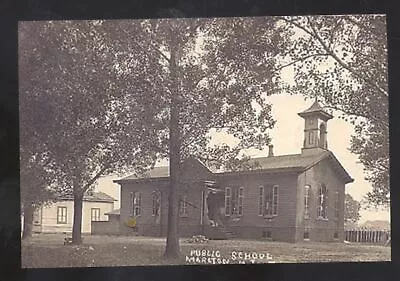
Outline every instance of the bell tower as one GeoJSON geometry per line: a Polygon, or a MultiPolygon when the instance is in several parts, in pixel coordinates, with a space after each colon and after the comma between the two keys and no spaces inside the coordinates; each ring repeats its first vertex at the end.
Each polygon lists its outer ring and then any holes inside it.
{"type": "Polygon", "coordinates": [[[317,152],[323,150],[328,150],[327,137],[327,122],[334,117],[322,109],[316,98],[311,107],[302,112],[297,114],[305,120],[304,133],[304,141],[302,150],[302,154],[304,153],[317,152]]]}

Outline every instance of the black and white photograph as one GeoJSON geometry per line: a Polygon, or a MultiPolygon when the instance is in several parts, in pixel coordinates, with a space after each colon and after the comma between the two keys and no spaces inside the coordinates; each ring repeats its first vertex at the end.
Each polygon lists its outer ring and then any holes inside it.
{"type": "Polygon", "coordinates": [[[391,261],[389,122],[388,74],[386,16],[379,14],[354,15],[271,16],[255,17],[67,20],[19,21],[18,26],[18,52],[20,163],[21,264],[23,268],[98,267],[128,266],[354,262],[391,261]]]}

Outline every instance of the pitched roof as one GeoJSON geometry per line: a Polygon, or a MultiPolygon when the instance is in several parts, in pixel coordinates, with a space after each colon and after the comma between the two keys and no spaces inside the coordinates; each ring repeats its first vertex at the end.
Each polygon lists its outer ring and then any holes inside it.
{"type": "Polygon", "coordinates": [[[84,196],[84,201],[97,201],[112,202],[117,201],[116,199],[107,194],[103,192],[93,192],[92,194],[88,194],[84,196]]]}
{"type": "MultiPolygon", "coordinates": [[[[112,202],[117,201],[116,199],[103,192],[92,192],[92,193],[84,195],[83,201],[96,202],[112,202]]],[[[73,200],[73,196],[61,196],[60,195],[59,200],[73,200]]]]}
{"type": "Polygon", "coordinates": [[[144,178],[165,178],[169,177],[169,167],[167,166],[158,166],[160,167],[155,167],[152,169],[143,174],[143,176],[137,176],[134,174],[128,176],[121,179],[122,180],[132,180],[144,178]]]}
{"type": "Polygon", "coordinates": [[[115,210],[105,213],[105,215],[120,215],[120,209],[115,209],[115,210]]]}
{"type": "Polygon", "coordinates": [[[307,155],[301,154],[295,154],[278,156],[254,158],[250,160],[255,166],[252,170],[232,171],[223,171],[217,174],[223,175],[239,173],[244,172],[244,173],[265,172],[275,172],[279,171],[286,172],[290,171],[301,172],[307,170],[317,164],[324,159],[328,159],[333,166],[335,171],[337,171],[344,180],[346,184],[354,181],[337,159],[331,151],[326,150],[322,150],[322,151],[315,153],[307,155]]]}
{"type": "MultiPolygon", "coordinates": [[[[113,181],[117,183],[119,183],[118,182],[130,180],[149,179],[167,179],[169,176],[169,166],[158,166],[160,167],[155,167],[152,169],[146,172],[142,175],[138,176],[134,174],[130,175],[119,180],[113,181]]],[[[211,173],[210,169],[203,163],[200,161],[191,157],[184,161],[183,167],[186,168],[186,171],[190,171],[195,170],[198,174],[202,169],[205,174],[211,173]]]]}
{"type": "MultiPolygon", "coordinates": [[[[246,170],[229,170],[214,172],[214,175],[224,175],[241,173],[266,172],[275,172],[280,171],[285,172],[292,171],[301,172],[310,168],[324,159],[329,159],[334,166],[334,167],[344,179],[346,183],[352,182],[353,180],[333,154],[332,152],[326,150],[322,150],[319,152],[307,155],[301,154],[281,155],[283,156],[264,157],[254,158],[250,160],[250,164],[254,168],[246,170]]],[[[151,179],[167,179],[169,176],[169,166],[163,166],[161,167],[156,167],[148,172],[142,177],[138,177],[134,175],[130,175],[120,180],[113,181],[119,183],[126,181],[142,179],[140,180],[151,179]]]]}
{"type": "Polygon", "coordinates": [[[329,152],[325,151],[324,152],[312,155],[308,155],[296,154],[268,157],[252,158],[252,162],[259,166],[259,169],[266,170],[274,169],[297,168],[305,168],[317,162],[329,154],[329,152]]]}
{"type": "Polygon", "coordinates": [[[298,116],[305,117],[314,114],[318,114],[324,118],[326,120],[332,119],[333,117],[333,116],[325,111],[324,110],[320,105],[317,100],[316,98],[314,102],[308,109],[307,109],[297,114],[300,115],[298,116]]]}

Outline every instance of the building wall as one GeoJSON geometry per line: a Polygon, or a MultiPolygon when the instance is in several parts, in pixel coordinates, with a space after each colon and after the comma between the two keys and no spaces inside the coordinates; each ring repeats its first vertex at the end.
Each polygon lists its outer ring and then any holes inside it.
{"type": "Polygon", "coordinates": [[[92,221],[91,224],[91,234],[94,235],[118,235],[120,226],[119,216],[114,215],[110,215],[108,221],[92,221]]]}
{"type": "Polygon", "coordinates": [[[140,234],[147,231],[151,232],[152,236],[160,236],[160,229],[159,224],[166,220],[165,207],[163,203],[167,195],[166,190],[167,182],[156,182],[152,181],[148,182],[121,184],[120,219],[120,228],[121,234],[127,235],[132,234],[140,234]],[[141,192],[141,215],[136,218],[137,224],[137,230],[127,226],[127,222],[131,219],[131,192],[141,192]],[[152,216],[152,193],[157,190],[161,192],[161,210],[158,224],[156,217],[152,216]]]}
{"type": "Polygon", "coordinates": [[[239,219],[231,217],[225,217],[227,224],[236,237],[251,238],[261,238],[269,233],[273,240],[290,241],[294,241],[295,237],[296,213],[296,200],[297,174],[293,173],[278,173],[274,174],[233,176],[218,178],[218,184],[223,188],[230,186],[244,187],[243,210],[243,214],[239,219]],[[259,216],[259,186],[267,184],[279,185],[278,194],[278,216],[270,217],[259,216]]]}
{"type": "Polygon", "coordinates": [[[335,172],[330,164],[328,159],[325,159],[310,169],[302,173],[298,178],[297,204],[296,233],[296,240],[300,241],[304,239],[304,230],[309,228],[309,239],[313,241],[343,241],[344,237],[344,207],[345,185],[335,172]],[[325,184],[328,190],[327,213],[327,219],[323,219],[317,218],[317,210],[319,194],[319,188],[322,182],[325,184]],[[305,185],[311,185],[311,190],[309,208],[309,218],[304,220],[304,189],[305,185]],[[335,220],[334,216],[335,192],[338,192],[339,196],[339,218],[335,220]],[[338,239],[333,238],[336,231],[338,234],[338,239]]]}
{"type": "MultiPolygon", "coordinates": [[[[288,173],[241,175],[222,175],[216,176],[217,185],[223,189],[228,186],[233,187],[244,187],[243,208],[243,215],[239,217],[227,216],[223,215],[224,224],[232,231],[235,237],[254,239],[266,238],[274,240],[293,242],[304,240],[304,229],[309,229],[310,240],[319,241],[343,241],[344,235],[343,227],[344,205],[344,184],[338,177],[328,160],[324,160],[300,175],[294,172],[288,173]],[[278,215],[271,217],[259,216],[259,186],[268,184],[278,185],[278,215]],[[317,219],[317,210],[318,190],[320,183],[325,183],[328,189],[327,220],[317,219]],[[304,221],[304,187],[307,184],[311,186],[311,199],[309,207],[310,218],[304,221]],[[339,193],[339,219],[335,221],[334,216],[335,191],[339,193]],[[338,232],[338,239],[334,239],[334,232],[338,232]]],[[[160,182],[153,181],[133,184],[122,184],[121,193],[121,234],[134,234],[154,236],[166,236],[167,230],[168,198],[168,181],[160,182]],[[141,216],[137,218],[137,231],[125,225],[130,216],[130,192],[140,191],[142,195],[142,205],[141,216]],[[158,188],[161,192],[161,215],[160,222],[156,224],[152,215],[152,192],[158,188]]],[[[196,207],[188,207],[188,216],[180,218],[179,232],[181,237],[190,236],[203,233],[204,228],[200,223],[201,211],[201,197],[202,187],[198,184],[192,184],[179,192],[187,194],[187,201],[196,207]]]]}
{"type": "MultiPolygon", "coordinates": [[[[74,208],[72,199],[67,201],[63,201],[57,202],[49,206],[41,208],[41,225],[40,229],[42,233],[53,233],[72,232],[73,220],[73,210],[74,208]],[[57,211],[58,207],[67,207],[67,223],[63,224],[57,223],[57,211]]],[[[108,220],[108,216],[104,214],[113,210],[114,202],[93,202],[83,201],[82,218],[82,233],[91,233],[91,208],[100,208],[100,220],[108,220]]]]}
{"type": "MultiPolygon", "coordinates": [[[[128,235],[139,234],[137,235],[160,236],[166,236],[167,231],[168,213],[168,181],[152,181],[150,182],[145,182],[122,184],[121,187],[121,218],[120,220],[121,234],[128,235]],[[131,192],[141,192],[141,215],[136,217],[136,229],[127,226],[127,223],[131,217],[131,202],[131,192]],[[152,193],[157,190],[161,192],[161,202],[160,219],[152,215],[152,193]]],[[[197,183],[186,185],[180,190],[179,193],[186,195],[186,200],[191,204],[187,206],[187,216],[180,217],[180,225],[178,229],[180,236],[191,236],[199,233],[201,206],[201,185],[197,183]]]]}

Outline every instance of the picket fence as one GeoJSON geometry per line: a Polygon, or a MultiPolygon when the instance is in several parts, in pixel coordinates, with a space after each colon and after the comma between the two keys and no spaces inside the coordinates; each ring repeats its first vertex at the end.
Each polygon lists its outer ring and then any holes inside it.
{"type": "Polygon", "coordinates": [[[345,230],[345,240],[349,242],[362,243],[368,243],[385,244],[390,238],[390,231],[384,230],[378,230],[358,229],[354,229],[350,230],[345,230]]]}

